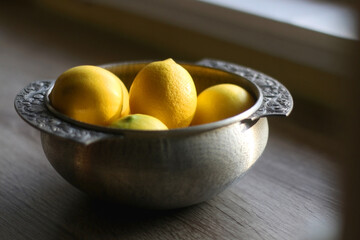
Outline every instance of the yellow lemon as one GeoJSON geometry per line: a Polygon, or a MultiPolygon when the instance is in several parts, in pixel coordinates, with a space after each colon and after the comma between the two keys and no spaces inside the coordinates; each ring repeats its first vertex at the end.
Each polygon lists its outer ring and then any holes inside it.
{"type": "Polygon", "coordinates": [[[150,115],[155,117],[162,121],[169,129],[189,126],[195,113],[197,102],[197,95],[195,86],[192,78],[188,71],[170,58],[166,60],[153,62],[145,66],[136,76],[130,88],[129,97],[131,113],[140,113],[150,115]]]}
{"type": "Polygon", "coordinates": [[[122,117],[127,115],[130,114],[130,110],[129,97],[129,93],[125,85],[122,81],[120,81],[122,88],[123,92],[122,90],[122,94],[123,98],[122,105],[123,103],[122,110],[119,117],[122,117]]]}
{"type": "Polygon", "coordinates": [[[168,130],[167,126],[158,119],[149,115],[141,114],[131,114],[114,121],[110,126],[116,128],[126,129],[139,130],[168,130]]]}
{"type": "Polygon", "coordinates": [[[86,123],[105,126],[111,123],[115,119],[119,117],[122,112],[123,108],[124,95],[126,95],[125,90],[121,81],[118,77],[109,71],[97,66],[84,65],[72,68],[66,71],[59,76],[56,81],[49,97],[52,105],[56,109],[60,112],[76,120],[86,123]]]}
{"type": "Polygon", "coordinates": [[[212,86],[206,89],[199,94],[198,99],[198,103],[196,112],[193,120],[191,125],[196,125],[208,123],[218,121],[230,117],[237,115],[254,105],[254,100],[252,96],[244,89],[238,85],[225,83],[212,86]]]}

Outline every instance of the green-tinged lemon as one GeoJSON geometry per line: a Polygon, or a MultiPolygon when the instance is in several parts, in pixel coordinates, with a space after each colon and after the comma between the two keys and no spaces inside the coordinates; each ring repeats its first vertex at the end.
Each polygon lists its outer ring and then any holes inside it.
{"type": "Polygon", "coordinates": [[[113,122],[110,126],[116,128],[124,129],[141,130],[166,130],[168,129],[166,125],[158,119],[152,116],[143,114],[131,114],[126,116],[125,116],[113,122]]]}

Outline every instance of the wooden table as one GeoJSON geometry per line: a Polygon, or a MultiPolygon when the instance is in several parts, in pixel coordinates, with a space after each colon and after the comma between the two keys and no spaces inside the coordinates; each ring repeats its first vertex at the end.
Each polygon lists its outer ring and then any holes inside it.
{"type": "Polygon", "coordinates": [[[294,117],[270,119],[270,137],[266,150],[252,169],[238,182],[211,200],[192,207],[168,211],[154,211],[128,208],[95,201],[73,187],[59,176],[51,166],[44,155],[40,142],[39,132],[29,126],[18,117],[13,106],[14,97],[28,83],[42,79],[53,79],[68,68],[82,64],[96,64],[133,59],[151,59],[168,57],[167,53],[147,47],[139,42],[132,42],[124,37],[94,31],[78,24],[73,24],[66,20],[62,21],[31,8],[23,9],[15,5],[2,3],[0,7],[0,163],[0,239],[38,239],[229,239],[314,239],[319,234],[336,235],[341,217],[341,203],[340,170],[334,158],[334,141],[302,126],[293,121],[300,113],[293,112],[294,117]]]}

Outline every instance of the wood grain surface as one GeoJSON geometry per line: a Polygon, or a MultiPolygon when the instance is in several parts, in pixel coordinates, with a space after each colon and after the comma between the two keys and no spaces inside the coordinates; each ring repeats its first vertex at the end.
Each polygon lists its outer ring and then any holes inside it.
{"type": "Polygon", "coordinates": [[[51,166],[44,155],[40,142],[39,132],[32,128],[20,119],[13,107],[14,96],[28,83],[42,79],[53,79],[68,68],[82,64],[100,64],[116,61],[162,58],[168,57],[168,53],[148,47],[140,41],[134,42],[122,35],[114,36],[104,32],[98,32],[80,24],[73,23],[68,19],[61,20],[31,6],[12,3],[1,3],[0,8],[0,164],[0,239],[47,239],[247,239],[317,239],[324,235],[328,239],[335,239],[341,219],[341,207],[340,168],[337,164],[334,151],[336,144],[330,139],[292,122],[292,118],[278,118],[270,119],[270,138],[265,152],[251,170],[238,182],[211,200],[195,206],[168,211],[154,211],[128,208],[94,200],[77,190],[60,177],[51,166]]]}

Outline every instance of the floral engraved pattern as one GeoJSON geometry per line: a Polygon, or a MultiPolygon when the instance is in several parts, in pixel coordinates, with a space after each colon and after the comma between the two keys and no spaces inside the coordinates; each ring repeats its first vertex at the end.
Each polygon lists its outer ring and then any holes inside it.
{"type": "Polygon", "coordinates": [[[52,84],[52,81],[38,81],[30,84],[26,87],[16,96],[14,104],[15,104],[15,108],[19,115],[27,122],[31,125],[40,130],[44,132],[57,135],[57,136],[85,143],[93,141],[96,139],[101,138],[104,134],[99,132],[88,130],[83,128],[79,128],[58,118],[51,113],[46,106],[45,101],[45,97],[48,91],[52,84]]]}
{"type": "Polygon", "coordinates": [[[283,116],[288,116],[293,108],[293,100],[291,95],[289,91],[280,83],[276,80],[266,75],[249,68],[234,64],[226,62],[216,60],[208,59],[204,59],[196,64],[222,70],[236,74],[256,84],[261,90],[263,97],[263,101],[260,107],[251,117],[251,119],[255,119],[260,117],[276,115],[283,116]]]}

